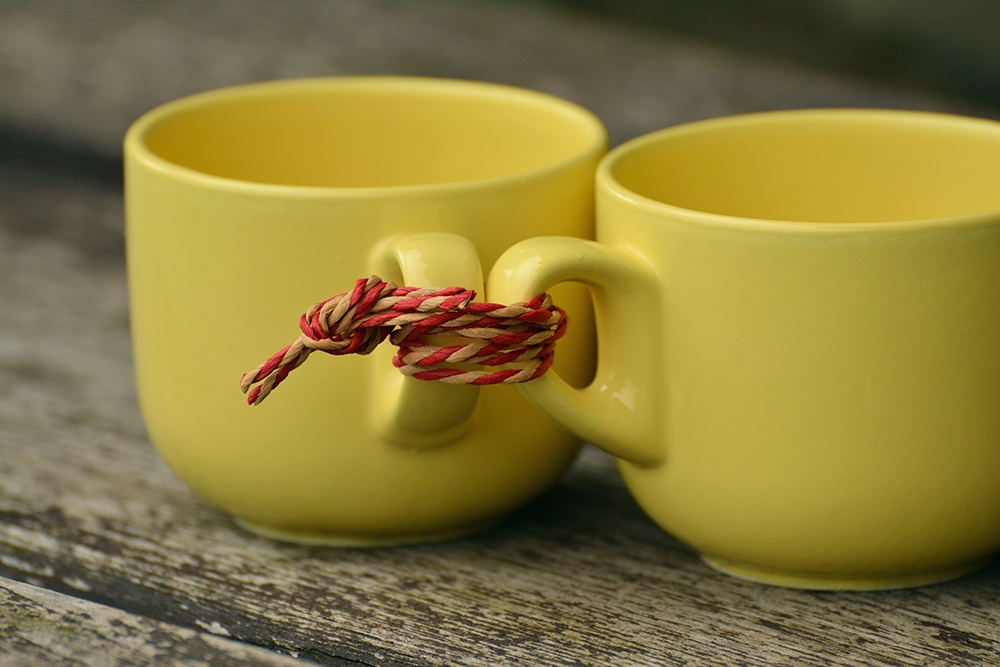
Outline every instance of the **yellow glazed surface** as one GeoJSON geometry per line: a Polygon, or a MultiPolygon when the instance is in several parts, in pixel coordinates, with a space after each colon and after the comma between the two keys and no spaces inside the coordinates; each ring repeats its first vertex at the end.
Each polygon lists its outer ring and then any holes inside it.
{"type": "MultiPolygon", "coordinates": [[[[440,80],[371,77],[289,81],[232,88],[185,98],[148,113],[131,128],[125,141],[127,244],[133,341],[140,400],[150,437],[175,473],[203,497],[259,532],[286,539],[339,544],[379,544],[445,537],[484,527],[541,492],[566,470],[580,441],[531,409],[512,389],[456,387],[405,379],[391,367],[389,344],[369,357],[317,357],[296,371],[266,403],[250,409],[238,387],[239,376],[296,338],[298,317],[313,302],[350,289],[356,279],[377,273],[385,279],[418,286],[482,286],[482,276],[509,245],[540,233],[593,237],[593,171],[607,144],[604,129],[594,116],[574,105],[541,94],[494,85],[440,80]]],[[[552,293],[575,320],[555,364],[582,386],[592,371],[592,328],[586,291],[578,289],[552,293]]]]}
{"type": "Polygon", "coordinates": [[[647,513],[666,530],[695,548],[714,566],[742,577],[778,584],[815,588],[883,588],[915,585],[951,578],[983,566],[1000,548],[1000,123],[931,114],[883,111],[825,110],[755,114],[676,127],[628,142],[604,158],[597,175],[597,241],[545,238],[517,244],[499,260],[488,282],[492,298],[514,300],[562,280],[579,280],[593,286],[598,321],[599,361],[595,382],[580,392],[550,375],[519,389],[530,401],[581,435],[616,455],[626,484],[647,513]]]}

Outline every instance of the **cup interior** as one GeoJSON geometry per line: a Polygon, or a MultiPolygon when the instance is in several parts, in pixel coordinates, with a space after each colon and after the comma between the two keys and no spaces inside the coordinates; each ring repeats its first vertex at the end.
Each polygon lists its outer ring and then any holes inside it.
{"type": "Polygon", "coordinates": [[[602,124],[585,110],[547,95],[502,86],[443,80],[376,77],[315,80],[249,86],[193,97],[167,108],[150,121],[141,140],[148,151],[164,161],[201,173],[233,180],[280,185],[345,188],[392,187],[476,181],[514,176],[549,168],[580,156],[606,141],[602,124]]]}
{"type": "Polygon", "coordinates": [[[610,180],[631,193],[674,207],[725,216],[776,221],[861,223],[918,220],[952,217],[1000,210],[1000,123],[939,114],[867,110],[825,110],[757,114],[679,126],[624,145],[607,158],[610,180]]]}

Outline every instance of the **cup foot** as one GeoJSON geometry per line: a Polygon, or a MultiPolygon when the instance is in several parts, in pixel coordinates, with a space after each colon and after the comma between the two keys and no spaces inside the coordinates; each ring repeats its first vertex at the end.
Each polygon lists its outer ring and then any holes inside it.
{"type": "Polygon", "coordinates": [[[922,573],[879,577],[824,575],[779,572],[736,563],[725,559],[703,555],[702,559],[710,566],[724,573],[741,579],[783,587],[817,590],[882,590],[915,587],[940,583],[965,576],[984,568],[992,562],[993,556],[945,569],[922,573]]]}
{"type": "Polygon", "coordinates": [[[403,535],[380,535],[317,533],[283,530],[257,524],[234,517],[234,521],[242,528],[250,532],[270,539],[312,546],[324,546],[344,548],[370,548],[396,546],[451,540],[489,530],[499,523],[503,518],[495,518],[439,532],[403,535]]]}

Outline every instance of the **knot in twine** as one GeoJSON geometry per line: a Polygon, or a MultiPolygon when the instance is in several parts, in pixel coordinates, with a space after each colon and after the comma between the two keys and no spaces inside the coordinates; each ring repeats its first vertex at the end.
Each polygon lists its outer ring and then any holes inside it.
{"type": "Polygon", "coordinates": [[[257,405],[315,350],[335,355],[368,354],[387,338],[399,348],[392,364],[405,375],[423,380],[476,385],[523,383],[538,378],[547,371],[553,362],[555,342],[564,336],[567,324],[566,314],[545,293],[526,302],[509,305],[473,301],[477,292],[459,287],[437,288],[398,287],[375,276],[357,281],[353,290],[314,304],[300,318],[301,334],[297,340],[242,377],[241,387],[250,405],[257,405]],[[444,334],[461,342],[441,347],[421,340],[424,336],[444,334]],[[494,367],[512,364],[516,367],[493,370],[468,370],[454,364],[471,364],[494,367]]]}

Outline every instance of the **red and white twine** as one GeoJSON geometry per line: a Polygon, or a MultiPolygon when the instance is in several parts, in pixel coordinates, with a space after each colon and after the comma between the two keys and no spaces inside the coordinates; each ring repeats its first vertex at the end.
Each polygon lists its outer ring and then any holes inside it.
{"type": "Polygon", "coordinates": [[[439,288],[398,287],[375,276],[357,281],[353,290],[314,304],[300,319],[301,334],[297,340],[242,377],[241,387],[250,405],[257,405],[315,350],[333,354],[368,354],[387,338],[399,348],[392,364],[403,374],[417,379],[476,385],[521,383],[540,377],[552,365],[555,342],[565,335],[567,319],[564,311],[553,304],[547,293],[514,305],[474,302],[476,292],[459,287],[439,288]],[[442,334],[460,340],[459,344],[439,346],[422,341],[423,336],[442,334]],[[492,367],[514,365],[507,368],[491,370],[469,370],[456,364],[492,367]]]}

